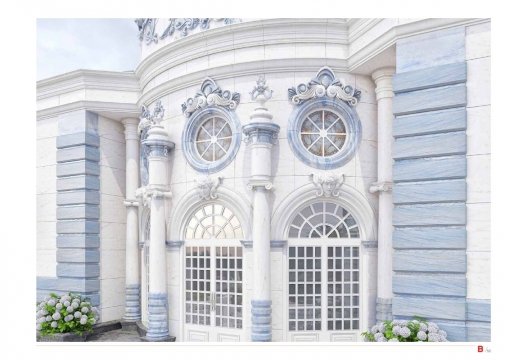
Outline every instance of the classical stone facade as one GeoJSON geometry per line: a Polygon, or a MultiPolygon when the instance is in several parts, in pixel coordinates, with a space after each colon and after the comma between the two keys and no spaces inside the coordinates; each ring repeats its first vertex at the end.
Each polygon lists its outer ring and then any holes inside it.
{"type": "Polygon", "coordinates": [[[490,341],[490,21],[485,19],[137,19],[142,58],[133,72],[79,70],[37,82],[37,297],[42,298],[50,292],[80,292],[91,298],[101,311],[101,320],[141,321],[147,328],[148,341],[163,341],[175,336],[176,341],[362,341],[360,334],[379,320],[425,317],[446,330],[450,341],[490,341]]]}

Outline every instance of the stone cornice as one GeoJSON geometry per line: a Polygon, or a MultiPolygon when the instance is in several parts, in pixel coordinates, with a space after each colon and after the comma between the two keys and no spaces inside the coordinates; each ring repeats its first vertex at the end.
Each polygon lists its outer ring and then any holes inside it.
{"type": "Polygon", "coordinates": [[[119,72],[109,71],[87,70],[77,70],[38,81],[36,86],[37,92],[37,100],[40,100],[82,89],[90,89],[120,91],[140,92],[138,79],[134,72],[119,72]]]}
{"type": "Polygon", "coordinates": [[[120,121],[125,118],[139,116],[140,112],[140,108],[135,104],[92,101],[78,101],[43,109],[37,111],[37,120],[42,120],[77,110],[86,110],[94,112],[111,119],[120,121]]]}

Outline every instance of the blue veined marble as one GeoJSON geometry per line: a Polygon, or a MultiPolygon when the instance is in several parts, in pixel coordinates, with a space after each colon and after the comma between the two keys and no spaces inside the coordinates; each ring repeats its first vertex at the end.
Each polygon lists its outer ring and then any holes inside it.
{"type": "Polygon", "coordinates": [[[271,328],[271,317],[272,309],[271,311],[272,300],[251,300],[251,319],[252,321],[251,338],[252,341],[262,342],[266,342],[271,341],[272,337],[271,328]]]}
{"type": "Polygon", "coordinates": [[[98,162],[100,160],[100,156],[98,147],[91,146],[87,145],[79,145],[77,146],[69,147],[57,149],[57,163],[72,161],[83,160],[89,160],[98,162]]]}
{"type": "Polygon", "coordinates": [[[430,295],[453,296],[466,296],[467,289],[466,276],[463,274],[438,274],[406,273],[404,274],[395,274],[393,277],[393,292],[396,294],[415,294],[430,295]]]}
{"type": "Polygon", "coordinates": [[[439,225],[462,225],[466,224],[466,207],[465,203],[435,203],[432,204],[395,205],[394,209],[393,218],[393,226],[439,225]]]}
{"type": "Polygon", "coordinates": [[[424,227],[412,227],[394,228],[393,235],[393,248],[396,249],[466,249],[466,230],[464,226],[438,226],[432,227],[426,226],[424,227]]]}
{"type": "Polygon", "coordinates": [[[65,248],[58,248],[56,254],[57,262],[62,263],[98,263],[100,260],[100,253],[99,249],[87,249],[65,248]]]}
{"type": "Polygon", "coordinates": [[[58,234],[56,240],[57,248],[61,249],[68,248],[82,249],[93,248],[98,248],[100,243],[99,234],[58,234]]]}
{"type": "Polygon", "coordinates": [[[397,41],[396,46],[397,61],[396,62],[396,69],[397,73],[423,69],[435,66],[460,62],[465,62],[465,26],[460,26],[454,28],[439,30],[415,36],[408,37],[397,41]]]}
{"type": "Polygon", "coordinates": [[[61,163],[58,162],[56,171],[57,173],[57,177],[61,177],[79,175],[99,175],[100,173],[99,163],[97,161],[85,160],[81,160],[77,161],[61,163]]]}
{"type": "Polygon", "coordinates": [[[94,279],[72,278],[66,278],[60,277],[57,279],[55,279],[53,291],[54,290],[66,292],[73,292],[84,293],[95,292],[99,291],[100,283],[100,279],[94,279]]]}
{"type": "Polygon", "coordinates": [[[58,263],[57,266],[57,276],[60,277],[85,278],[96,278],[100,276],[100,267],[99,263],[58,263]]]}
{"type": "Polygon", "coordinates": [[[467,320],[472,321],[491,322],[491,300],[487,300],[467,299],[467,320]]]}
{"type": "Polygon", "coordinates": [[[126,285],[126,300],[125,313],[123,318],[125,321],[129,321],[133,322],[137,321],[141,319],[140,296],[141,291],[139,284],[132,284],[130,285],[126,285]]]}
{"type": "Polygon", "coordinates": [[[81,205],[63,206],[57,206],[57,220],[82,219],[89,219],[87,220],[99,219],[100,212],[99,211],[99,206],[87,204],[79,204],[81,205]]]}
{"type": "Polygon", "coordinates": [[[57,205],[66,205],[83,204],[87,204],[98,205],[100,202],[100,195],[99,191],[93,190],[78,190],[74,191],[57,192],[57,205]]]}
{"type": "Polygon", "coordinates": [[[450,132],[439,134],[435,134],[409,137],[399,138],[395,140],[393,148],[393,158],[396,160],[410,158],[417,158],[437,156],[443,156],[465,154],[467,150],[466,143],[466,135],[465,131],[460,131],[458,132],[450,132]]]}
{"type": "Polygon", "coordinates": [[[467,321],[466,325],[467,329],[467,341],[472,342],[487,342],[491,341],[491,324],[483,322],[473,322],[467,321]]]}
{"type": "Polygon", "coordinates": [[[56,141],[57,145],[57,149],[60,149],[80,145],[86,145],[98,147],[100,143],[100,139],[98,135],[93,133],[85,132],[78,133],[63,135],[58,135],[56,141]]]}
{"type": "Polygon", "coordinates": [[[432,319],[439,327],[441,329],[447,332],[447,341],[454,341],[458,342],[467,341],[467,330],[464,321],[454,321],[450,320],[450,321],[439,319],[432,319]]]}
{"type": "Polygon", "coordinates": [[[395,250],[393,253],[393,269],[396,273],[397,271],[418,272],[426,272],[430,273],[434,272],[451,273],[466,273],[466,254],[464,250],[395,250]]]}
{"type": "Polygon", "coordinates": [[[467,124],[467,119],[466,108],[462,107],[463,108],[456,108],[408,115],[396,116],[393,122],[393,134],[395,138],[406,136],[411,136],[454,131],[466,130],[467,124]]]}
{"type": "Polygon", "coordinates": [[[467,69],[466,62],[457,62],[459,63],[454,63],[430,67],[423,69],[395,74],[393,78],[393,89],[395,93],[398,93],[412,91],[442,86],[452,85],[460,83],[465,83],[467,78],[467,69]]]}
{"type": "Polygon", "coordinates": [[[76,176],[60,178],[57,178],[57,191],[76,190],[99,190],[100,184],[99,177],[95,175],[80,175],[76,176]]]}
{"type": "Polygon", "coordinates": [[[393,203],[396,204],[421,203],[427,203],[447,201],[466,201],[467,192],[466,181],[463,179],[457,179],[455,180],[446,180],[419,182],[409,182],[397,183],[393,185],[393,203]]]}
{"type": "Polygon", "coordinates": [[[395,295],[393,299],[393,314],[396,319],[399,316],[407,316],[411,317],[416,316],[420,316],[428,319],[432,318],[436,319],[453,320],[465,320],[465,302],[464,298],[443,297],[419,296],[415,296],[395,295]]]}
{"type": "Polygon", "coordinates": [[[99,220],[78,219],[80,220],[63,220],[57,221],[56,230],[58,234],[73,233],[94,233],[99,234],[100,230],[99,220]]]}
{"type": "Polygon", "coordinates": [[[164,341],[169,338],[168,325],[168,301],[166,293],[149,293],[148,298],[148,327],[146,335],[146,339],[149,341],[164,341]]]}
{"type": "Polygon", "coordinates": [[[446,156],[448,157],[426,158],[395,161],[393,167],[393,179],[395,182],[402,181],[412,181],[435,180],[444,179],[465,178],[466,176],[467,165],[465,156],[446,156]]]}
{"type": "Polygon", "coordinates": [[[67,112],[62,114],[58,116],[58,135],[61,136],[80,133],[84,132],[96,135],[98,135],[98,116],[96,113],[86,110],[74,110],[76,111],[67,112]]]}
{"type": "Polygon", "coordinates": [[[395,93],[393,104],[393,112],[395,116],[422,112],[440,110],[450,108],[466,106],[467,99],[466,96],[466,84],[459,84],[447,86],[396,94],[395,93]]]}

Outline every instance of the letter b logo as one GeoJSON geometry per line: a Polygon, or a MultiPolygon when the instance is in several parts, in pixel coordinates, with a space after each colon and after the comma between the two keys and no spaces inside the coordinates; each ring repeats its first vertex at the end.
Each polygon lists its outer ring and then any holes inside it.
{"type": "Polygon", "coordinates": [[[483,352],[483,346],[482,345],[478,345],[477,350],[479,353],[483,352]]]}

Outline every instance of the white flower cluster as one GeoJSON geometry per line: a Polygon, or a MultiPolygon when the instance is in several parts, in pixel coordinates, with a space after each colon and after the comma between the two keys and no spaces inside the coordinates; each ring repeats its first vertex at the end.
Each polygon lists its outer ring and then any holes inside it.
{"type": "Polygon", "coordinates": [[[417,341],[422,342],[426,341],[431,342],[443,342],[447,341],[447,334],[444,330],[440,330],[437,324],[432,322],[425,322],[417,320],[394,320],[388,324],[392,327],[387,328],[392,329],[393,338],[388,334],[389,340],[386,336],[387,325],[383,323],[376,324],[366,333],[372,335],[373,335],[374,340],[378,342],[393,342],[408,341],[409,337],[413,341],[417,341]],[[412,331],[417,331],[416,332],[412,337],[412,331]]]}
{"type": "Polygon", "coordinates": [[[80,296],[63,295],[60,297],[54,296],[47,297],[37,305],[36,320],[36,324],[37,330],[42,330],[44,325],[55,329],[58,327],[60,321],[67,322],[73,321],[75,318],[81,325],[85,325],[88,323],[95,324],[99,317],[99,312],[95,307],[91,307],[91,303],[81,300],[80,296]],[[64,310],[68,314],[64,316],[64,310]]]}

